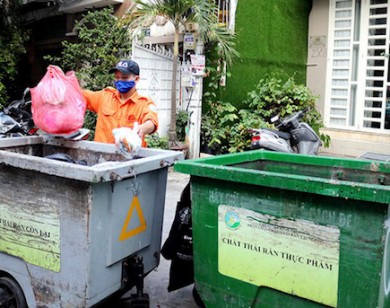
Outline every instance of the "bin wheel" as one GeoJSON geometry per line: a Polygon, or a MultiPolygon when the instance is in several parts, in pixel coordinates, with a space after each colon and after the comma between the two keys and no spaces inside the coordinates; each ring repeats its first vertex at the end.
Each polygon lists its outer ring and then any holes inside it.
{"type": "Polygon", "coordinates": [[[196,287],[194,285],[192,292],[193,298],[198,307],[202,308],[206,308],[206,306],[200,296],[197,290],[196,291],[196,287]]]}
{"type": "Polygon", "coordinates": [[[27,308],[27,303],[23,291],[17,282],[13,279],[9,277],[4,276],[0,278],[0,308],[27,308]]]}

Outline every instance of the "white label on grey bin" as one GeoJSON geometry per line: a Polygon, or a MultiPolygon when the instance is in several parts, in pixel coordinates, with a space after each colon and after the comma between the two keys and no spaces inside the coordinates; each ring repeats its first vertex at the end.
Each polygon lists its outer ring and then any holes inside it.
{"type": "Polygon", "coordinates": [[[338,281],[339,265],[339,242],[340,232],[338,228],[329,226],[321,226],[309,221],[283,219],[246,209],[221,204],[218,209],[218,267],[221,274],[259,286],[265,286],[308,299],[333,307],[337,306],[338,281]]]}

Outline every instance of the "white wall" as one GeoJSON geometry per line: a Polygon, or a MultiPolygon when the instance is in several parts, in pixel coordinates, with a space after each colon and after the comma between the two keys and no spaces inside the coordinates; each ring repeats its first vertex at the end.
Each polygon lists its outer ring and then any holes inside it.
{"type": "Polygon", "coordinates": [[[324,108],[325,86],[326,78],[328,35],[328,26],[329,4],[329,0],[313,0],[313,6],[310,14],[309,21],[308,50],[307,71],[307,86],[310,88],[314,95],[318,95],[319,97],[317,108],[320,113],[324,116],[324,108]]]}
{"type": "MultiPolygon", "coordinates": [[[[329,14],[329,0],[313,0],[313,5],[309,20],[309,28],[307,80],[307,85],[315,95],[319,96],[317,107],[318,111],[324,116],[325,104],[326,76],[328,60],[328,36],[329,14]]],[[[372,152],[390,154],[390,135],[381,135],[373,133],[367,133],[341,129],[324,129],[323,133],[328,134],[331,138],[331,144],[329,148],[322,148],[321,152],[329,155],[357,157],[366,152],[372,152]]]]}

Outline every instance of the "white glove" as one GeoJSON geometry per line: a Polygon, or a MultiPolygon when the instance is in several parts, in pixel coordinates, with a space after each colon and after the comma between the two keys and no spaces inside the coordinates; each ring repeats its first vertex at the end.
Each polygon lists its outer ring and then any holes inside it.
{"type": "Polygon", "coordinates": [[[126,127],[117,128],[112,130],[115,140],[115,144],[123,156],[130,159],[135,155],[137,155],[140,148],[142,144],[142,141],[135,129],[139,124],[136,122],[133,129],[126,127]]]}

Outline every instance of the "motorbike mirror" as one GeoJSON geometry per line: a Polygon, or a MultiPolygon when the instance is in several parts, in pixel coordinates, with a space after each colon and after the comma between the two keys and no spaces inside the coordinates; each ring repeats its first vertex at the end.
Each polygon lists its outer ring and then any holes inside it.
{"type": "Polygon", "coordinates": [[[29,93],[30,93],[30,89],[28,86],[24,91],[22,100],[24,101],[25,100],[25,96],[29,93]]]}
{"type": "Polygon", "coordinates": [[[278,121],[279,119],[279,114],[271,118],[271,123],[274,123],[278,121]]]}

